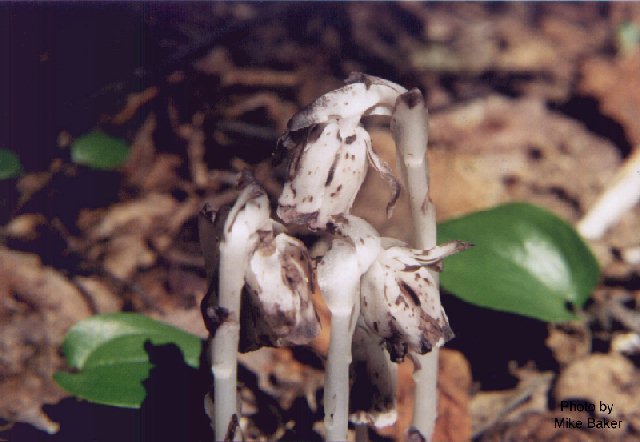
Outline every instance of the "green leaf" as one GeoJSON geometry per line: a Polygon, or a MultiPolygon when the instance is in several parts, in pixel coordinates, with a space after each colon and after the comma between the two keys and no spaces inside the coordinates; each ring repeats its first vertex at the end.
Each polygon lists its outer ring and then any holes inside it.
{"type": "Polygon", "coordinates": [[[22,171],[22,166],[20,161],[18,157],[15,152],[5,149],[0,149],[0,180],[6,179],[13,178],[19,175],[22,171]]]}
{"type": "Polygon", "coordinates": [[[77,371],[72,373],[66,372],[57,372],[54,376],[55,381],[65,390],[77,396],[93,402],[109,405],[134,408],[139,407],[144,400],[146,392],[142,383],[148,376],[153,366],[144,347],[146,340],[155,345],[174,343],[182,352],[186,363],[193,368],[198,368],[202,341],[198,337],[168,325],[144,316],[132,313],[115,313],[94,316],[78,323],[67,333],[63,346],[68,365],[77,371]]]}
{"type": "Polygon", "coordinates": [[[520,314],[546,321],[564,321],[576,319],[575,311],[582,307],[591,294],[599,278],[599,268],[596,260],[588,247],[569,224],[544,209],[524,203],[511,203],[488,210],[475,213],[439,224],[438,237],[440,242],[457,239],[471,242],[476,246],[462,253],[447,258],[441,278],[442,285],[458,297],[473,304],[497,310],[520,314]]]}
{"type": "Polygon", "coordinates": [[[94,131],[75,140],[71,146],[71,158],[74,163],[85,165],[98,169],[114,169],[124,164],[128,157],[129,151],[128,145],[122,140],[111,137],[99,131],[94,131]]]}

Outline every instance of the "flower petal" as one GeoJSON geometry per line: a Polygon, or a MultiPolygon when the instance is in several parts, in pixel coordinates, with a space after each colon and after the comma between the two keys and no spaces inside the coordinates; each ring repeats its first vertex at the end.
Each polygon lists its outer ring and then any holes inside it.
{"type": "Polygon", "coordinates": [[[346,85],[322,95],[308,106],[294,115],[288,123],[288,130],[295,131],[317,124],[339,119],[358,119],[378,106],[393,108],[397,97],[406,91],[406,89],[392,82],[376,77],[359,73],[350,75],[346,85]]]}
{"type": "Polygon", "coordinates": [[[332,216],[347,214],[366,175],[367,164],[366,153],[370,145],[369,135],[363,128],[357,127],[353,136],[341,139],[339,126],[335,121],[316,126],[311,132],[308,139],[292,148],[289,166],[289,178],[278,201],[277,215],[286,223],[306,224],[313,229],[324,228],[332,216]]]}
{"type": "Polygon", "coordinates": [[[399,180],[394,176],[389,165],[373,151],[373,150],[370,144],[367,151],[368,158],[373,167],[379,172],[391,188],[391,196],[387,205],[386,211],[387,213],[387,218],[391,218],[395,205],[400,195],[401,187],[399,180]]]}
{"type": "Polygon", "coordinates": [[[381,251],[376,260],[362,278],[361,314],[364,324],[377,335],[384,339],[392,361],[401,361],[409,351],[422,354],[429,352],[433,347],[440,346],[454,336],[439,300],[437,283],[427,267],[437,265],[442,258],[464,248],[461,243],[450,243],[425,251],[414,251],[406,247],[383,241],[383,246],[388,247],[381,251]]]}
{"type": "Polygon", "coordinates": [[[309,255],[303,243],[284,233],[264,232],[261,236],[258,246],[250,259],[245,278],[246,282],[245,289],[249,301],[244,303],[241,324],[241,335],[240,350],[245,351],[257,348],[262,345],[276,346],[291,345],[307,345],[319,332],[319,323],[311,297],[314,289],[312,268],[309,255]]]}

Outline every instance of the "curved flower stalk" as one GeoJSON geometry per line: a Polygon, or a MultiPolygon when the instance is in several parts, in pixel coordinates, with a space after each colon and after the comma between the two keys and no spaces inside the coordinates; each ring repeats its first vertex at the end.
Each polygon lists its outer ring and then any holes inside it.
{"type": "Polygon", "coordinates": [[[429,269],[438,269],[441,261],[445,257],[467,248],[468,244],[460,242],[453,242],[424,251],[408,249],[400,241],[383,241],[383,249],[362,278],[361,318],[370,331],[383,339],[393,362],[401,362],[409,351],[420,354],[424,354],[442,345],[454,336],[436,292],[438,288],[429,269]]]}
{"type": "MultiPolygon", "coordinates": [[[[435,207],[430,198],[427,147],[428,143],[427,110],[420,90],[414,89],[398,97],[392,116],[391,128],[396,146],[397,163],[408,193],[414,229],[413,246],[420,249],[428,249],[436,245],[437,234],[435,207]]],[[[436,347],[432,352],[422,355],[416,354],[414,358],[415,371],[413,377],[416,385],[415,402],[413,413],[414,433],[422,434],[425,440],[431,441],[437,415],[437,380],[439,351],[436,347]]],[[[433,293],[439,304],[438,276],[434,271],[432,274],[436,289],[433,293]]]]}
{"type": "Polygon", "coordinates": [[[202,303],[202,313],[211,336],[210,355],[214,380],[214,425],[216,440],[227,440],[229,427],[235,429],[232,423],[237,421],[238,411],[236,395],[237,363],[237,350],[247,351],[266,345],[307,344],[316,334],[320,326],[310,299],[313,288],[309,256],[301,242],[285,234],[281,225],[271,220],[268,198],[263,189],[254,183],[248,183],[240,193],[233,207],[226,206],[214,211],[207,207],[202,211],[199,223],[200,237],[210,285],[208,293],[202,303]]]}
{"type": "Polygon", "coordinates": [[[313,229],[324,229],[332,217],[347,214],[366,175],[367,161],[386,178],[391,187],[392,193],[387,209],[389,217],[399,195],[400,186],[389,167],[372,149],[369,134],[360,124],[360,120],[364,115],[379,114],[389,115],[397,97],[407,90],[396,84],[376,77],[356,73],[347,80],[346,85],[322,96],[292,117],[288,124],[288,129],[279,142],[288,152],[288,177],[278,203],[278,216],[286,223],[304,224],[313,229]]]}

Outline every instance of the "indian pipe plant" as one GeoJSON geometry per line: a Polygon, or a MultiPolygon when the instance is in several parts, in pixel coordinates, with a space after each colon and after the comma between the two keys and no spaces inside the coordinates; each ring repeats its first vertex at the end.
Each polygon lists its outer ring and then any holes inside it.
{"type": "Polygon", "coordinates": [[[271,219],[266,194],[254,181],[246,183],[233,207],[204,212],[200,232],[212,289],[202,307],[212,337],[210,354],[214,383],[213,420],[217,439],[229,438],[234,416],[240,415],[235,398],[236,352],[268,345],[307,344],[319,330],[310,299],[314,278],[331,314],[330,342],[326,364],[324,404],[326,440],[337,441],[347,440],[349,416],[358,424],[389,425],[395,421],[393,368],[388,362],[399,362],[408,356],[415,360],[417,391],[414,425],[427,439],[432,434],[436,415],[437,348],[454,336],[439,300],[437,272],[444,257],[468,248],[468,243],[453,241],[437,247],[435,240],[435,212],[428,193],[426,112],[421,93],[373,76],[353,74],[344,86],[324,95],[292,117],[279,143],[286,150],[287,178],[275,213],[286,224],[300,224],[320,237],[313,251],[313,265],[302,243],[286,235],[284,227],[271,219]],[[360,122],[363,116],[374,114],[390,116],[404,181],[410,196],[416,236],[414,248],[392,238],[381,238],[372,226],[349,212],[366,174],[369,163],[387,179],[392,190],[387,212],[390,217],[401,188],[388,165],[373,151],[369,135],[360,122]],[[381,384],[369,390],[381,395],[360,408],[350,405],[350,369],[354,342],[360,371],[381,384]],[[291,249],[278,249],[278,238],[291,249]],[[243,346],[241,335],[248,336],[243,346]]]}
{"type": "MultiPolygon", "coordinates": [[[[439,224],[440,246],[436,242],[435,208],[429,196],[429,172],[427,160],[427,112],[422,93],[373,76],[352,73],[343,87],[330,91],[293,116],[278,144],[286,159],[286,179],[276,208],[250,173],[240,174],[235,202],[221,207],[204,206],[199,216],[199,233],[210,287],[200,307],[210,336],[206,349],[214,381],[212,397],[207,393],[204,404],[217,440],[242,440],[242,413],[237,397],[237,353],[256,350],[262,346],[307,345],[321,329],[311,296],[318,288],[332,316],[324,391],[324,433],[327,441],[347,441],[350,420],[357,428],[392,425],[395,421],[395,364],[408,357],[413,361],[416,397],[411,434],[431,441],[436,419],[438,349],[454,335],[440,302],[439,275],[445,288],[461,298],[476,305],[550,321],[573,321],[597,282],[599,269],[591,251],[570,226],[545,210],[523,203],[507,204],[439,224]],[[414,232],[411,244],[383,237],[365,220],[349,213],[370,165],[388,181],[390,192],[386,215],[391,216],[402,187],[408,194],[414,232]],[[373,150],[369,134],[362,124],[362,118],[371,115],[387,116],[395,143],[399,178],[373,150]],[[295,231],[317,238],[310,252],[303,242],[287,232],[295,224],[295,231]],[[450,255],[444,272],[442,261],[450,255]]],[[[105,404],[138,408],[146,395],[141,385],[151,368],[143,343],[175,343],[183,352],[186,364],[197,366],[198,338],[138,314],[97,315],[72,327],[62,348],[74,373],[59,372],[54,376],[59,385],[80,397],[105,404]]]]}

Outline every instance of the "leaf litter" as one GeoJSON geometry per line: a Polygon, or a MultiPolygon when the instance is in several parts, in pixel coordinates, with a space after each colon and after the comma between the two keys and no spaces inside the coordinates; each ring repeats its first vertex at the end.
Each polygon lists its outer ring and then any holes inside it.
{"type": "MultiPolygon", "coordinates": [[[[621,23],[640,25],[639,5],[551,4],[506,4],[494,7],[483,4],[384,4],[376,14],[357,4],[327,5],[308,13],[278,5],[232,4],[213,7],[214,17],[240,21],[275,13],[280,21],[251,22],[240,45],[222,37],[150,88],[127,90],[126,105],[103,120],[106,129],[128,134],[132,152],[118,175],[117,190],[93,205],[60,207],[66,216],[56,216],[40,196],[56,192],[61,173],[77,187],[85,185],[86,176],[52,163],[51,171],[28,173],[15,185],[22,198],[4,227],[0,261],[0,313],[2,328],[0,371],[0,417],[51,431],[56,428],[40,408],[65,396],[51,381],[51,374],[63,366],[58,350],[67,328],[90,314],[124,309],[144,313],[205,337],[197,306],[206,292],[206,277],[197,243],[196,217],[203,200],[227,199],[234,176],[248,166],[274,198],[281,189],[282,174],[268,159],[291,113],[334,87],[351,71],[368,72],[425,90],[430,112],[430,159],[434,197],[440,220],[517,199],[539,204],[575,224],[605,188],[626,155],[619,138],[595,127],[598,121],[614,121],[623,131],[622,144],[634,147],[640,140],[637,118],[637,69],[640,47],[617,51],[616,31],[621,23]],[[568,107],[575,96],[591,97],[598,105],[578,118],[568,107]]],[[[510,438],[600,440],[600,434],[553,429],[549,423],[557,416],[560,399],[573,397],[614,402],[627,423],[620,441],[639,435],[638,406],[631,393],[637,391],[638,353],[622,356],[611,343],[621,333],[638,333],[620,315],[638,311],[638,267],[621,259],[620,251],[638,244],[640,210],[637,206],[601,239],[592,244],[603,268],[603,280],[584,316],[583,327],[550,327],[547,343],[552,363],[532,352],[528,361],[514,361],[512,365],[529,367],[510,388],[492,389],[490,379],[474,378],[474,359],[463,351],[443,350],[440,372],[437,440],[504,440],[510,438]],[[616,311],[609,300],[626,299],[616,311]]],[[[256,440],[320,438],[313,425],[318,421],[327,333],[326,326],[309,351],[264,349],[240,358],[245,369],[241,394],[250,436],[256,440]],[[267,405],[278,419],[264,419],[267,405]]],[[[403,194],[392,219],[385,220],[386,182],[371,172],[353,210],[366,218],[383,234],[403,238],[410,228],[403,194]]],[[[398,385],[399,425],[370,434],[371,439],[400,438],[410,419],[412,396],[411,363],[404,363],[398,385]]],[[[390,134],[373,130],[373,148],[393,169],[396,159],[390,134]]],[[[201,23],[187,14],[185,28],[202,33],[201,23]]],[[[471,320],[450,314],[451,324],[471,320]]],[[[507,365],[500,375],[510,376],[507,365]]]]}

